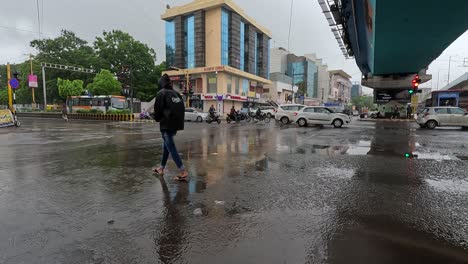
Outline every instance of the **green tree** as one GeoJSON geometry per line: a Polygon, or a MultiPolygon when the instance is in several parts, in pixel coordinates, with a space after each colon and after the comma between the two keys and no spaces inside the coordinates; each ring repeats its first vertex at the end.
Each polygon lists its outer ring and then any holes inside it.
{"type": "MultiPolygon", "coordinates": [[[[31,47],[35,48],[38,52],[34,60],[34,72],[38,74],[41,70],[40,65],[41,62],[54,63],[64,65],[76,66],[93,69],[98,69],[101,64],[100,59],[96,54],[92,46],[88,45],[87,41],[80,38],[73,32],[66,30],[62,30],[61,35],[53,39],[38,39],[34,40],[30,43],[31,47]]],[[[93,76],[89,74],[55,69],[46,69],[46,76],[47,98],[49,103],[56,103],[61,100],[61,97],[58,90],[57,81],[58,78],[73,80],[83,80],[85,84],[90,83],[93,76]]],[[[42,76],[39,76],[40,80],[39,81],[42,85],[42,76]]],[[[36,89],[41,94],[43,89],[36,89]]],[[[37,98],[42,100],[42,96],[37,98]]]]}
{"type": "Polygon", "coordinates": [[[82,94],[84,90],[83,84],[85,83],[81,80],[73,80],[73,81],[61,79],[62,78],[58,78],[57,80],[57,84],[59,92],[59,94],[62,99],[66,99],[67,97],[74,96],[78,96],[82,94]]]}
{"type": "Polygon", "coordinates": [[[1,88],[0,91],[0,105],[8,105],[8,93],[7,89],[5,89],[1,88]]]}
{"type": "Polygon", "coordinates": [[[126,85],[132,86],[134,90],[134,95],[145,101],[151,100],[155,95],[157,90],[157,81],[161,74],[162,65],[155,65],[156,58],[156,54],[154,50],[147,45],[135,39],[129,34],[119,30],[115,30],[108,32],[104,31],[102,37],[97,37],[94,46],[96,53],[100,59],[102,69],[107,69],[114,73],[121,71],[124,66],[130,68],[131,75],[129,81],[126,85]]]}
{"type": "Polygon", "coordinates": [[[352,105],[355,105],[357,109],[367,108],[370,109],[374,109],[375,107],[373,97],[369,96],[361,96],[357,97],[353,97],[351,101],[352,105]]]}
{"type": "Polygon", "coordinates": [[[122,88],[121,84],[109,70],[100,70],[102,71],[98,74],[97,74],[92,83],[88,84],[87,88],[89,92],[93,95],[120,95],[121,93],[121,88],[122,88]]]}

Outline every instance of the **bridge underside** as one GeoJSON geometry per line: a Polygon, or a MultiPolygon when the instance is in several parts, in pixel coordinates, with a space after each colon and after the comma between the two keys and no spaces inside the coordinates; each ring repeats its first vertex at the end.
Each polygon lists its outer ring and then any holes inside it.
{"type": "Polygon", "coordinates": [[[374,59],[372,72],[373,76],[399,74],[411,74],[416,73],[425,68],[434,60],[454,41],[468,29],[468,0],[435,1],[419,0],[375,0],[374,29],[374,59]]]}
{"type": "Polygon", "coordinates": [[[345,56],[354,58],[363,75],[368,78],[362,84],[372,88],[410,88],[413,74],[418,73],[422,76],[423,82],[430,80],[431,76],[425,74],[425,68],[434,60],[454,41],[468,29],[468,16],[466,12],[468,8],[468,0],[429,1],[424,0],[318,0],[345,56]]]}

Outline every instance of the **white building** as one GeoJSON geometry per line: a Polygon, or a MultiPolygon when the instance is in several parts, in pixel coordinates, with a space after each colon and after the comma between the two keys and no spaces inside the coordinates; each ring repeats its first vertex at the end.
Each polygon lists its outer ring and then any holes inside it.
{"type": "Polygon", "coordinates": [[[328,100],[330,92],[330,77],[327,64],[324,63],[322,59],[317,58],[316,54],[306,54],[305,57],[311,60],[317,65],[318,69],[318,100],[319,98],[322,104],[329,101],[328,100]]]}

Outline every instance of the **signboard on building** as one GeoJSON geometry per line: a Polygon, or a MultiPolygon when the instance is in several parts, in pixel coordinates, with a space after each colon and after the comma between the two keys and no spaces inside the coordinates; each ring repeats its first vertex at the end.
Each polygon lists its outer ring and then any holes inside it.
{"type": "Polygon", "coordinates": [[[387,103],[391,101],[397,101],[403,103],[411,102],[410,101],[410,96],[407,90],[405,89],[391,89],[385,90],[379,89],[375,89],[374,92],[374,97],[375,103],[387,103]]]}
{"type": "Polygon", "coordinates": [[[38,86],[38,79],[37,75],[28,75],[28,83],[30,88],[37,88],[38,86]]]}

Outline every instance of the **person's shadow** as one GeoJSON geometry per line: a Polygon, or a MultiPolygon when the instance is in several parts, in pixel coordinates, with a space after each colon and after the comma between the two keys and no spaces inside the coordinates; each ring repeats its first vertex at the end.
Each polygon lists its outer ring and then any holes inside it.
{"type": "Polygon", "coordinates": [[[169,188],[166,181],[163,176],[158,176],[160,181],[164,197],[164,206],[166,211],[160,222],[158,231],[156,230],[154,239],[159,260],[163,263],[181,263],[184,246],[186,234],[185,227],[186,220],[184,214],[181,210],[187,205],[188,189],[188,185],[184,183],[177,184],[169,188]]]}

